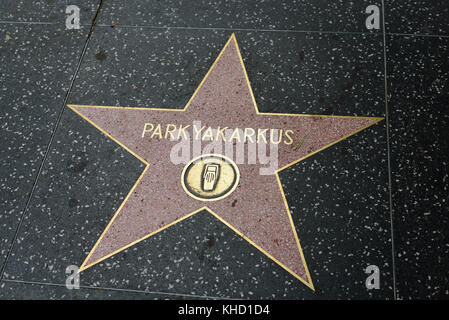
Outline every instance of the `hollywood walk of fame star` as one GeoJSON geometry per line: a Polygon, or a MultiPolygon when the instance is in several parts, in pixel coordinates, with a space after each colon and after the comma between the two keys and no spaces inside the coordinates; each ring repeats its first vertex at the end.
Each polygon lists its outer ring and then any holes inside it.
{"type": "MultiPolygon", "coordinates": [[[[259,113],[234,33],[233,34],[187,104],[184,109],[132,108],[68,105],[70,108],[146,164],[145,169],[120,206],[81,266],[80,272],[119,252],[200,211],[206,210],[313,290],[313,285],[279,178],[278,172],[366,128],[378,122],[384,118],[363,117],[259,113]],[[235,185],[216,199],[201,198],[201,189],[195,197],[185,186],[186,180],[182,180],[187,171],[185,164],[174,164],[170,159],[171,150],[178,143],[177,139],[165,139],[174,133],[185,134],[179,129],[189,125],[190,133],[193,139],[199,128],[249,128],[247,137],[239,136],[234,140],[259,143],[275,144],[278,152],[278,167],[270,174],[260,175],[261,163],[236,163],[231,160],[221,169],[233,175],[235,185]],[[271,132],[269,128],[280,130],[278,141],[263,137],[256,140],[256,130],[262,129],[263,134],[271,132]],[[201,120],[201,125],[195,128],[190,124],[201,120]]],[[[203,173],[197,173],[198,179],[203,175],[220,179],[218,157],[203,164],[203,173]]],[[[206,182],[206,188],[214,189],[213,178],[206,182]]],[[[207,129],[197,136],[203,140],[207,129]]]]}

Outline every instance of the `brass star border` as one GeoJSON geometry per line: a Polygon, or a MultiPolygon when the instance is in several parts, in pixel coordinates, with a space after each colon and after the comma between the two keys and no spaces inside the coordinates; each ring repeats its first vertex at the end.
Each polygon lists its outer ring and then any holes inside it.
{"type": "Polygon", "coordinates": [[[325,149],[383,120],[383,117],[362,117],[346,116],[316,115],[273,113],[263,113],[259,112],[249,80],[239,47],[236,40],[235,34],[233,33],[219,54],[201,82],[183,109],[157,108],[143,108],[123,107],[101,106],[73,105],[69,103],[68,107],[91,124],[108,137],[130,153],[146,165],[141,174],[115,213],[105,229],[80,267],[78,272],[81,272],[106,259],[136,244],[185,219],[190,217],[199,212],[205,210],[211,214],[267,256],[315,292],[315,290],[300,243],[287,201],[280,180],[278,173],[283,170],[325,149]],[[228,45],[232,41],[234,41],[250,94],[253,105],[257,115],[304,117],[350,118],[367,119],[373,119],[375,121],[347,135],[284,166],[275,171],[276,178],[294,235],[304,266],[307,277],[307,281],[302,278],[238,230],[212,210],[206,206],[187,214],[181,218],[168,224],[163,227],[140,238],[90,264],[86,264],[91,256],[113,223],[119,213],[147,171],[150,165],[147,161],[131,150],[87,117],[78,111],[76,108],[95,108],[118,109],[147,110],[168,111],[175,112],[185,112],[217,63],[228,45]]]}

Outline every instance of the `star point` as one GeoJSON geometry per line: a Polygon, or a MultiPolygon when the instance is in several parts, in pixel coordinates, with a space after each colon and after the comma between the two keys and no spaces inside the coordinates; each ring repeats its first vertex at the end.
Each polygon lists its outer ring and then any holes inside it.
{"type": "MultiPolygon", "coordinates": [[[[203,210],[207,211],[311,289],[315,290],[281,183],[278,173],[283,170],[382,120],[384,118],[260,113],[255,100],[235,36],[233,33],[215,61],[183,109],[136,108],[68,105],[71,109],[144,163],[146,167],[120,206],[79,269],[81,272],[125,249],[203,210]],[[185,163],[175,163],[172,159],[174,148],[188,135],[188,147],[196,143],[242,144],[245,155],[242,164],[236,159],[220,163],[218,158],[209,160],[198,166],[197,180],[208,176],[219,181],[228,192],[213,200],[200,197],[214,192],[197,187],[198,197],[192,197],[183,187],[181,180],[186,171],[185,163]],[[270,148],[268,167],[263,161],[253,162],[261,147],[270,148]],[[228,179],[232,165],[238,168],[239,180],[228,179]],[[235,187],[226,189],[226,183],[235,183],[235,187]]],[[[210,154],[223,155],[214,149],[210,154]]],[[[201,156],[205,153],[206,146],[200,151],[201,156]]],[[[215,188],[209,180],[209,188],[215,188]]],[[[232,154],[237,156],[237,149],[232,154]]]]}

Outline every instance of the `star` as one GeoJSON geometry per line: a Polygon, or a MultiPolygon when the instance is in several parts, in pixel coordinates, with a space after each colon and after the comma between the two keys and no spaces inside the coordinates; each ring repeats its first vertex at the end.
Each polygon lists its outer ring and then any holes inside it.
{"type": "Polygon", "coordinates": [[[140,108],[70,105],[71,109],[147,165],[81,266],[79,272],[91,267],[109,257],[203,210],[210,213],[314,291],[313,284],[279,177],[279,172],[320,151],[382,120],[384,118],[341,116],[262,113],[258,109],[235,36],[233,33],[184,109],[140,108]],[[180,161],[179,152],[188,158],[180,161]],[[231,149],[218,148],[226,143],[231,149]],[[238,154],[238,145],[244,146],[238,154]]]}

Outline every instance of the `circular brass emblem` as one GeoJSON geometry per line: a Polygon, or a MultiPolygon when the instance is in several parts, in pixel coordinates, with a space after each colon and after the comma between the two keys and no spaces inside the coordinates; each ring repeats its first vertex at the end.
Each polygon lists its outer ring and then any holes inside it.
{"type": "Polygon", "coordinates": [[[208,154],[206,155],[202,155],[192,160],[184,167],[181,178],[181,182],[184,189],[188,195],[198,200],[205,201],[216,201],[224,198],[233,192],[237,186],[239,181],[240,175],[238,168],[234,161],[222,155],[208,154]]]}

